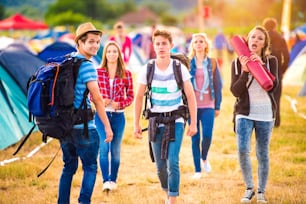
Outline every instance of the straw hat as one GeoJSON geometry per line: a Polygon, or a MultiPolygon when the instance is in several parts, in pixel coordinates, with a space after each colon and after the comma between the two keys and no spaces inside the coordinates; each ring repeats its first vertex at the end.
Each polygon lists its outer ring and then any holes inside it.
{"type": "Polygon", "coordinates": [[[89,32],[99,32],[100,36],[101,36],[103,32],[99,30],[96,29],[94,25],[90,22],[86,22],[88,23],[84,23],[80,25],[79,25],[76,31],[75,43],[76,42],[78,41],[80,37],[89,32]]]}

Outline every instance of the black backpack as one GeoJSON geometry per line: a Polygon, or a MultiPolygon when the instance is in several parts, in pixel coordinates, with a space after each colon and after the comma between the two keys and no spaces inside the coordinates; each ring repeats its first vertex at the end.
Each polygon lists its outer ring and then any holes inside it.
{"type": "Polygon", "coordinates": [[[186,66],[189,71],[190,67],[190,60],[185,54],[181,53],[171,53],[171,56],[169,56],[173,59],[179,60],[180,62],[186,66]]]}
{"type": "Polygon", "coordinates": [[[29,112],[29,123],[34,119],[34,125],[19,146],[13,155],[17,154],[26,141],[29,137],[36,126],[37,125],[42,134],[42,138],[43,142],[47,143],[47,137],[49,136],[60,140],[70,135],[73,125],[84,123],[84,134],[88,136],[88,120],[93,119],[93,113],[89,106],[87,107],[86,99],[90,90],[86,89],[84,92],[82,102],[79,108],[75,109],[73,104],[74,100],[74,90],[79,68],[82,62],[87,60],[83,58],[81,59],[67,55],[60,57],[49,59],[47,64],[40,67],[35,74],[30,77],[27,87],[28,91],[27,97],[29,112]]]}
{"type": "MultiPolygon", "coordinates": [[[[187,98],[183,88],[183,82],[181,70],[181,63],[183,63],[189,70],[189,61],[187,57],[183,54],[171,54],[171,58],[174,60],[173,63],[173,70],[176,81],[179,88],[182,92],[182,97],[183,103],[185,107],[186,112],[184,117],[185,121],[188,120],[189,116],[189,112],[188,107],[187,98]]],[[[152,103],[151,96],[152,95],[151,88],[151,84],[152,82],[155,69],[155,60],[150,60],[147,65],[147,89],[145,93],[145,104],[142,116],[146,119],[150,118],[149,117],[149,114],[148,103],[150,103],[150,107],[152,107],[152,103]]],[[[143,131],[147,130],[147,128],[146,127],[143,131]]]]}

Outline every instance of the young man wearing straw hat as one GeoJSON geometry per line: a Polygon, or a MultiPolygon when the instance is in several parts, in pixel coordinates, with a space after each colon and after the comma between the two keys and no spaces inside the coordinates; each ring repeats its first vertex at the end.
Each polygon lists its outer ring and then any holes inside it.
{"type": "MultiPolygon", "coordinates": [[[[84,132],[84,124],[74,125],[71,136],[66,138],[60,142],[63,154],[64,167],[62,173],[59,183],[58,202],[59,204],[70,203],[70,195],[72,179],[78,167],[78,158],[81,159],[84,172],[78,202],[84,204],[88,204],[91,202],[91,198],[95,183],[97,170],[97,158],[99,146],[99,137],[93,120],[92,119],[88,121],[88,137],[85,137],[84,132]]],[[[94,66],[89,60],[92,56],[96,55],[100,45],[100,40],[102,35],[102,31],[96,29],[92,23],[89,22],[82,24],[77,28],[75,40],[77,47],[77,53],[70,54],[74,57],[87,59],[80,66],[76,82],[74,96],[74,105],[77,109],[82,102],[84,90],[88,88],[97,112],[105,126],[106,138],[105,142],[111,142],[113,135],[112,130],[106,114],[103,101],[99,92],[96,70],[94,66]]],[[[88,97],[86,101],[88,107],[90,107],[90,102],[88,97]]]]}

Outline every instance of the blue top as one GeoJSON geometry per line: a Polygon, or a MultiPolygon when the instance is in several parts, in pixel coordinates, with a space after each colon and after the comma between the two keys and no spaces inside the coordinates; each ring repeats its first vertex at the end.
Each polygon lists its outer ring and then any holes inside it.
{"type": "MultiPolygon", "coordinates": [[[[220,107],[222,99],[222,87],[223,85],[220,71],[219,70],[217,62],[216,64],[216,68],[214,73],[213,74],[212,67],[211,58],[207,58],[207,67],[209,83],[209,87],[211,95],[212,100],[215,100],[215,110],[220,110],[220,107]]],[[[195,80],[196,66],[196,61],[194,56],[191,60],[190,67],[190,74],[192,78],[191,79],[192,84],[195,84],[195,80]]]]}

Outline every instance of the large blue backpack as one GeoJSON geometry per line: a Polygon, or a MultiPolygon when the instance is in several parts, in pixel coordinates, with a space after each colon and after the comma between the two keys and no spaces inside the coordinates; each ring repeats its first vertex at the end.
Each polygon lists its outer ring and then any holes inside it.
{"type": "Polygon", "coordinates": [[[47,137],[49,136],[60,140],[70,135],[73,127],[72,125],[84,123],[85,136],[88,134],[88,120],[93,119],[93,113],[90,107],[87,107],[86,99],[89,92],[87,88],[84,93],[82,103],[78,109],[74,108],[74,91],[76,80],[81,63],[87,59],[72,57],[69,55],[49,59],[48,63],[40,67],[35,74],[31,76],[28,82],[28,89],[27,100],[29,111],[29,120],[31,123],[34,118],[34,125],[17,149],[14,155],[18,152],[30,135],[37,124],[39,130],[42,132],[42,140],[47,143],[47,137]]]}

